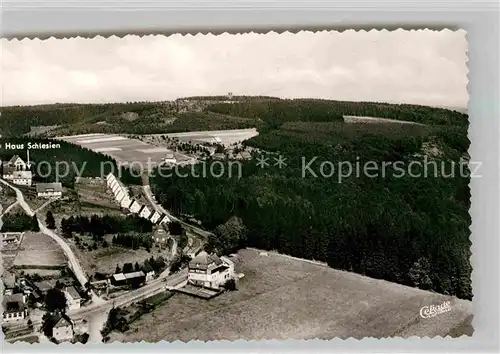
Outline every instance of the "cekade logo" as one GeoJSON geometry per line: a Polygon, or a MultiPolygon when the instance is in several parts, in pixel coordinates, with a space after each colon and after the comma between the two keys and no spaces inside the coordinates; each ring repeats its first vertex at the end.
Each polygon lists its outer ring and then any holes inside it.
{"type": "Polygon", "coordinates": [[[446,301],[439,305],[435,305],[425,306],[420,309],[420,316],[423,318],[431,318],[443,313],[451,311],[451,303],[450,301],[446,301]]]}

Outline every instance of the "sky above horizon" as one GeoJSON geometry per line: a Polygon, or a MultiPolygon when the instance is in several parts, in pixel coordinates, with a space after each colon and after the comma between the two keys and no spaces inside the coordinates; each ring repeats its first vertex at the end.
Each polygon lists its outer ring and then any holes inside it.
{"type": "Polygon", "coordinates": [[[467,107],[467,46],[465,31],[397,31],[346,31],[341,33],[333,31],[288,33],[201,35],[145,36],[109,37],[36,40],[1,40],[0,102],[1,106],[58,103],[90,103],[173,100],[180,97],[204,95],[221,95],[231,92],[235,95],[263,95],[287,98],[316,98],[340,100],[422,104],[434,106],[467,107]]]}

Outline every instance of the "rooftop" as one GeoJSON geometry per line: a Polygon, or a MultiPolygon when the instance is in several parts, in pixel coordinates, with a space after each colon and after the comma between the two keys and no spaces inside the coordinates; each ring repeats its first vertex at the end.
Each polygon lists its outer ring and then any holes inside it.
{"type": "Polygon", "coordinates": [[[24,162],[20,157],[19,155],[14,155],[8,162],[8,164],[13,164],[19,159],[24,162]]]}
{"type": "Polygon", "coordinates": [[[199,269],[206,270],[211,264],[220,265],[223,263],[220,258],[216,255],[215,254],[209,255],[206,251],[202,251],[194,258],[190,261],[189,266],[190,269],[199,269]]]}
{"type": "Polygon", "coordinates": [[[146,274],[142,271],[138,271],[138,272],[129,273],[125,274],[124,275],[126,279],[131,279],[140,277],[144,277],[145,275],[146,274]]]}
{"type": "Polygon", "coordinates": [[[39,282],[35,282],[34,284],[40,291],[45,292],[53,288],[55,284],[52,283],[54,282],[45,281],[41,281],[39,282]]]}
{"type": "Polygon", "coordinates": [[[13,172],[14,178],[32,179],[32,172],[30,171],[15,171],[13,172]]]}

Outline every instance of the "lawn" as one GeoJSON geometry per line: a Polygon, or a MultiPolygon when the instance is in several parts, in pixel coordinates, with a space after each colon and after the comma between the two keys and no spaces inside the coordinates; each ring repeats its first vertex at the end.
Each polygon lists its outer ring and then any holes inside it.
{"type": "Polygon", "coordinates": [[[134,250],[117,246],[111,245],[105,248],[99,248],[96,250],[89,251],[86,249],[81,249],[76,247],[73,242],[67,242],[70,244],[81,264],[88,274],[93,274],[97,272],[111,275],[115,273],[116,265],[123,267],[124,263],[130,263],[134,264],[138,261],[139,265],[152,256],[157,257],[161,255],[166,258],[165,254],[158,252],[158,248],[154,247],[152,248],[150,253],[143,249],[134,250]]]}
{"type": "Polygon", "coordinates": [[[16,201],[16,197],[15,192],[11,189],[1,184],[0,189],[0,203],[2,206],[4,210],[16,201]]]}
{"type": "Polygon", "coordinates": [[[114,202],[114,199],[110,191],[108,191],[105,180],[99,179],[80,178],[76,184],[75,182],[75,190],[77,193],[80,204],[83,209],[101,209],[107,212],[112,211],[116,211],[120,212],[120,206],[114,202]]]}
{"type": "Polygon", "coordinates": [[[15,260],[14,265],[16,267],[28,267],[35,268],[38,266],[62,266],[66,264],[66,259],[64,253],[55,241],[48,236],[42,233],[26,232],[24,235],[15,260]]]}
{"type": "Polygon", "coordinates": [[[144,340],[154,342],[162,340],[166,341],[261,339],[309,339],[313,338],[330,339],[336,337],[347,338],[403,336],[443,336],[452,332],[454,336],[470,332],[471,306],[469,302],[384,281],[369,278],[356,274],[332,269],[324,266],[289,258],[269,252],[266,257],[253,250],[243,250],[238,253],[236,271],[246,274],[239,282],[238,291],[225,293],[209,301],[198,299],[178,293],[156,310],[133,323],[130,330],[124,334],[112,332],[111,341],[132,342],[144,340]],[[422,307],[428,305],[438,305],[449,299],[452,303],[452,310],[431,319],[422,319],[418,313],[422,307]]]}

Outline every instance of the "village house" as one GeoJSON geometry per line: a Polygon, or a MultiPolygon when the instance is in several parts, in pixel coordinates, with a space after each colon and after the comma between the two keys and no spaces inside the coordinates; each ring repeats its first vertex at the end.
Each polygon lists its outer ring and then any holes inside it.
{"type": "Polygon", "coordinates": [[[111,185],[111,189],[115,196],[115,198],[120,191],[123,191],[123,189],[119,182],[117,180],[115,183],[111,185]]]}
{"type": "Polygon", "coordinates": [[[127,208],[131,205],[132,201],[128,195],[125,195],[123,199],[121,200],[120,205],[123,208],[127,208]]]}
{"type": "Polygon", "coordinates": [[[220,258],[214,254],[210,255],[206,252],[202,251],[193,259],[189,262],[188,271],[188,283],[197,286],[213,289],[218,289],[228,281],[234,277],[234,263],[225,257],[220,258]]]}
{"type": "Polygon", "coordinates": [[[64,291],[64,294],[66,298],[67,302],[67,306],[69,311],[80,309],[81,305],[81,297],[74,287],[72,286],[70,287],[66,287],[64,291]]]}
{"type": "Polygon", "coordinates": [[[26,303],[26,297],[24,294],[16,293],[17,294],[4,295],[2,303],[4,311],[3,316],[3,322],[7,325],[19,323],[27,317],[28,313],[26,303]]]}
{"type": "Polygon", "coordinates": [[[126,195],[124,191],[121,189],[119,189],[115,196],[115,198],[116,202],[120,204],[123,199],[124,199],[126,195]]]}
{"type": "Polygon", "coordinates": [[[55,183],[38,183],[36,184],[36,188],[37,196],[43,198],[48,198],[61,197],[62,195],[63,188],[62,187],[62,183],[59,182],[55,183]]]}
{"type": "Polygon", "coordinates": [[[144,266],[143,264],[142,270],[144,273],[146,277],[145,280],[146,283],[148,283],[152,280],[153,280],[155,276],[155,272],[150,264],[145,264],[144,266]]]}
{"type": "Polygon", "coordinates": [[[173,152],[168,152],[163,160],[163,164],[173,166],[177,164],[177,161],[173,152]]]}
{"type": "Polygon", "coordinates": [[[164,225],[165,224],[161,224],[157,226],[153,232],[153,240],[157,242],[166,242],[167,238],[168,238],[169,234],[166,229],[164,225]]]}
{"type": "Polygon", "coordinates": [[[136,201],[134,199],[129,207],[130,212],[136,214],[140,211],[141,207],[141,205],[136,201]]]}
{"type": "Polygon", "coordinates": [[[4,232],[6,233],[2,233],[2,244],[5,248],[5,246],[13,245],[17,246],[19,243],[23,233],[17,232],[4,232]]]}
{"type": "Polygon", "coordinates": [[[158,223],[162,224],[166,223],[170,223],[170,219],[167,215],[163,214],[162,215],[160,219],[161,221],[158,223]]]}
{"type": "Polygon", "coordinates": [[[2,279],[4,286],[4,296],[7,295],[12,295],[15,287],[16,287],[16,278],[15,274],[5,271],[4,272],[3,276],[2,274],[2,279]]]}
{"type": "Polygon", "coordinates": [[[155,211],[153,215],[151,216],[150,221],[152,224],[156,224],[160,219],[161,215],[158,211],[155,211]]]}
{"type": "Polygon", "coordinates": [[[15,155],[8,161],[3,162],[3,166],[6,166],[14,168],[14,170],[20,171],[25,170],[28,168],[28,164],[17,155],[15,155]]]}
{"type": "Polygon", "coordinates": [[[57,320],[56,320],[52,330],[52,334],[53,338],[57,340],[59,342],[68,341],[72,339],[74,334],[73,329],[73,324],[72,324],[70,319],[65,317],[66,316],[62,316],[57,320]]]}
{"type": "Polygon", "coordinates": [[[32,177],[32,172],[27,170],[28,171],[14,171],[12,174],[12,183],[18,185],[30,186],[32,185],[32,181],[33,175],[32,177]]]}
{"type": "Polygon", "coordinates": [[[52,280],[45,280],[38,282],[33,283],[33,284],[40,293],[44,296],[48,291],[56,286],[56,280],[50,279],[52,280]]]}

